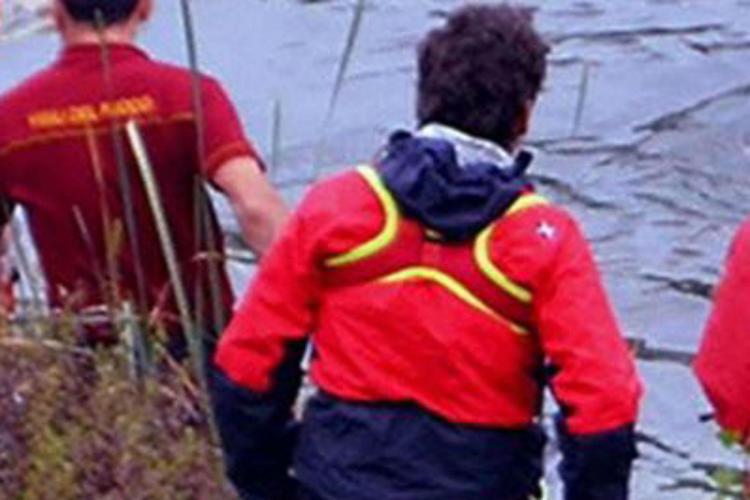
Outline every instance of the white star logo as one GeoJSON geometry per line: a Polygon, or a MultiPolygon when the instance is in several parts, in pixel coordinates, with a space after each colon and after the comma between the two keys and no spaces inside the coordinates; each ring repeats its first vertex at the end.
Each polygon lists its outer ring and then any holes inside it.
{"type": "Polygon", "coordinates": [[[551,240],[555,239],[557,232],[556,228],[545,221],[540,224],[537,229],[537,234],[541,237],[547,240],[551,240]]]}

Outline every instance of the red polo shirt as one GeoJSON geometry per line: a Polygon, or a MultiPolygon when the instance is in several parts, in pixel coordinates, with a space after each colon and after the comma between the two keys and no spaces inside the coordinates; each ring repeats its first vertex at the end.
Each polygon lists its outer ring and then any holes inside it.
{"type": "MultiPolygon", "coordinates": [[[[153,218],[138,170],[121,126],[117,126],[124,148],[124,166],[131,183],[131,201],[135,215],[136,237],[128,233],[112,126],[134,118],[140,123],[156,176],[188,292],[194,298],[200,294],[202,304],[210,304],[205,261],[206,233],[196,222],[199,179],[210,180],[219,166],[236,156],[258,157],[244,134],[236,112],[219,84],[213,79],[202,77],[205,157],[199,162],[191,90],[191,79],[189,71],[151,60],[144,52],[130,45],[110,45],[108,66],[104,64],[99,45],[82,45],[68,48],[54,64],[0,97],[0,194],[7,202],[27,208],[32,232],[49,286],[52,304],[78,306],[107,303],[114,298],[128,298],[148,307],[156,317],[173,317],[175,309],[167,271],[153,218]],[[143,269],[144,287],[139,287],[136,270],[143,269]]],[[[223,307],[228,311],[233,297],[222,265],[218,276],[223,307]]],[[[202,218],[210,222],[220,253],[223,249],[213,208],[202,218]]]]}

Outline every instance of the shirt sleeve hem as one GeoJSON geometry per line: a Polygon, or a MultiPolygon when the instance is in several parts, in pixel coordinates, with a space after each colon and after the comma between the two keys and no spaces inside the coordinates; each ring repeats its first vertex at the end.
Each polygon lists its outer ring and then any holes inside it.
{"type": "Polygon", "coordinates": [[[233,159],[243,157],[249,157],[258,163],[261,169],[265,172],[266,168],[256,151],[247,141],[242,140],[229,143],[217,149],[206,157],[204,164],[204,169],[205,175],[208,179],[212,179],[219,169],[227,162],[233,159]]]}

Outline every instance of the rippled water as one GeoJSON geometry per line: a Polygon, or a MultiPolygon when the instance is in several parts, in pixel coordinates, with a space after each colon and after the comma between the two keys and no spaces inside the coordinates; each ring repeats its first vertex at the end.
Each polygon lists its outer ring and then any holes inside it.
{"type": "MultiPolygon", "coordinates": [[[[530,141],[539,154],[533,169],[544,193],[571,208],[579,217],[592,241],[625,330],[656,345],[683,350],[695,350],[708,308],[706,295],[716,278],[733,231],[750,209],[750,45],[750,0],[537,0],[539,25],[554,45],[551,74],[540,102],[530,141]],[[584,79],[588,90],[580,95],[584,79]]],[[[351,65],[332,123],[321,131],[335,73],[351,18],[353,2],[334,1],[305,4],[293,1],[207,0],[197,3],[202,67],[224,81],[237,104],[248,130],[263,150],[270,152],[275,101],[281,111],[281,160],[273,175],[290,201],[298,199],[318,157],[332,170],[370,158],[389,130],[412,125],[415,43],[444,11],[462,3],[456,0],[370,0],[351,65]]],[[[635,480],[636,500],[711,498],[708,474],[719,465],[741,467],[738,456],[720,449],[713,426],[697,422],[708,407],[686,368],[679,364],[655,361],[640,363],[648,388],[642,425],[642,456],[635,480]]],[[[56,42],[51,38],[39,37],[0,47],[0,88],[6,87],[51,58],[56,42]]],[[[162,1],[156,18],[143,37],[146,44],[159,57],[181,62],[185,58],[175,1],[162,1]]],[[[248,269],[234,269],[239,288],[248,276],[248,269]]],[[[224,212],[228,229],[235,232],[228,212],[224,212]]]]}

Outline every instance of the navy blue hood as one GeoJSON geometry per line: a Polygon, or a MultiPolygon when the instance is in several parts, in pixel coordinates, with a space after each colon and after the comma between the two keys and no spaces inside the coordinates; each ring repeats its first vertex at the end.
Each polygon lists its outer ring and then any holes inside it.
{"type": "Polygon", "coordinates": [[[531,161],[531,155],[527,153],[520,154],[515,165],[503,167],[489,162],[483,162],[461,165],[454,145],[449,140],[415,136],[408,132],[397,132],[391,136],[384,158],[378,164],[385,184],[396,199],[405,215],[416,219],[429,228],[438,231],[446,240],[458,242],[470,239],[507,211],[522,193],[531,189],[531,184],[524,174],[531,161]]]}

